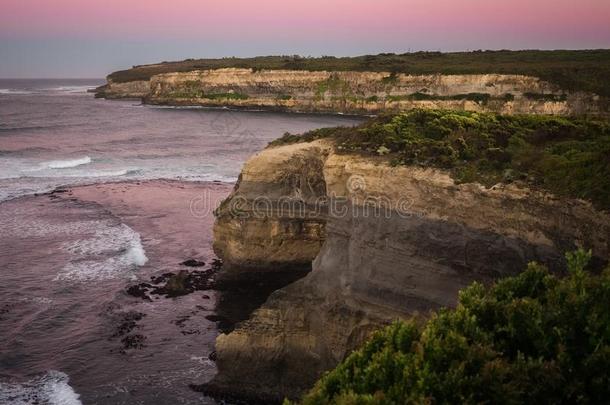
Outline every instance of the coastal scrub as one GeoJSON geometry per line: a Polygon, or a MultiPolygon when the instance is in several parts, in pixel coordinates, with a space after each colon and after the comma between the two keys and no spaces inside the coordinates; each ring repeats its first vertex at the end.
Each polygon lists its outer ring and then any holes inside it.
{"type": "Polygon", "coordinates": [[[589,200],[599,208],[605,210],[610,208],[610,123],[605,120],[586,118],[532,115],[505,115],[459,111],[418,109],[395,115],[386,115],[369,121],[356,128],[326,128],[312,131],[300,136],[288,134],[271,143],[271,146],[327,138],[335,141],[338,152],[368,155],[386,155],[392,165],[414,165],[447,169],[457,183],[477,182],[489,187],[499,183],[519,182],[533,188],[539,188],[558,195],[589,200]]]}
{"type": "Polygon", "coordinates": [[[435,314],[423,325],[412,320],[398,322],[378,332],[359,350],[353,353],[335,369],[327,373],[303,399],[302,404],[499,403],[508,404],[531,403],[605,403],[610,396],[610,375],[608,367],[610,360],[610,314],[607,309],[610,298],[610,268],[597,275],[585,270],[591,253],[580,250],[566,255],[569,273],[565,278],[556,277],[541,265],[532,262],[521,275],[500,280],[490,289],[476,282],[460,293],[456,310],[444,309],[435,314]]]}

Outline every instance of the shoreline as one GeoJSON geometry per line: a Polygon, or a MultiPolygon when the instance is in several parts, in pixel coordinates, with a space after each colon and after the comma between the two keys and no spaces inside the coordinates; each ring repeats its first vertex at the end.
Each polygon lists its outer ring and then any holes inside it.
{"type": "Polygon", "coordinates": [[[141,106],[172,109],[196,109],[216,111],[223,111],[261,113],[274,113],[304,116],[308,115],[315,116],[319,116],[355,118],[364,120],[376,117],[380,114],[352,113],[336,111],[316,111],[296,110],[287,108],[267,106],[262,106],[255,108],[247,106],[226,105],[221,103],[217,104],[211,104],[203,105],[199,104],[179,103],[174,104],[170,103],[158,102],[151,103],[146,101],[145,98],[128,96],[125,97],[117,96],[108,97],[96,91],[90,92],[95,94],[95,98],[110,101],[139,101],[141,106]]]}
{"type": "Polygon", "coordinates": [[[128,288],[166,276],[187,274],[190,280],[214,274],[216,263],[211,244],[213,217],[211,204],[208,215],[192,216],[190,201],[206,195],[206,203],[214,204],[224,198],[233,188],[228,184],[151,180],[138,182],[106,183],[59,188],[52,192],[21,197],[3,202],[3,222],[20,224],[18,229],[0,239],[6,254],[0,254],[0,264],[6,264],[7,276],[4,281],[6,303],[27,301],[28,305],[8,306],[2,314],[5,325],[15,325],[3,332],[2,350],[29,359],[14,364],[6,370],[16,384],[32,375],[58,370],[66,374],[83,403],[170,402],[212,404],[217,402],[192,390],[189,385],[209,380],[215,373],[215,364],[211,357],[215,349],[215,341],[224,320],[218,316],[218,304],[223,294],[207,282],[177,296],[155,295],[148,299],[131,295],[128,288]],[[86,250],[95,242],[99,251],[90,255],[87,260],[104,261],[122,252],[103,244],[121,236],[114,233],[125,228],[131,229],[141,243],[147,261],[119,270],[112,278],[90,279],[71,274],[69,278],[54,278],[64,267],[81,259],[71,256],[62,248],[68,243],[86,250]],[[36,350],[48,338],[56,343],[50,354],[36,350]],[[22,311],[41,313],[36,322],[24,321],[22,311]],[[205,267],[190,267],[182,263],[190,259],[205,263],[205,267]],[[26,239],[19,229],[43,231],[26,239]],[[50,330],[45,325],[58,317],[64,321],[50,330]],[[22,265],[43,256],[46,260],[35,266],[22,265]],[[110,225],[110,229],[93,227],[101,221],[110,225]],[[66,222],[67,228],[56,230],[56,225],[66,222]],[[80,368],[82,363],[90,364],[85,371],[80,368]],[[70,224],[91,224],[76,228],[70,224]],[[71,355],[63,355],[68,346],[71,355]]]}
{"type": "MultiPolygon", "coordinates": [[[[173,350],[183,351],[182,347],[194,346],[191,358],[197,358],[200,377],[181,381],[173,390],[183,397],[205,401],[230,401],[249,404],[268,403],[273,398],[255,395],[246,397],[229,390],[215,391],[207,385],[216,374],[215,369],[216,337],[222,333],[229,333],[264,303],[272,292],[304,276],[308,272],[294,272],[258,274],[244,281],[223,280],[219,262],[212,248],[213,237],[214,209],[233,189],[233,184],[217,182],[195,182],[175,180],[146,180],[59,187],[51,192],[25,196],[2,202],[8,210],[24,206],[36,206],[43,217],[49,215],[48,206],[54,206],[54,217],[68,211],[82,209],[92,211],[126,225],[139,235],[148,262],[135,269],[134,279],[118,279],[88,287],[92,296],[114,295],[112,316],[120,323],[102,332],[100,338],[117,328],[124,328],[125,322],[132,322],[125,336],[136,336],[125,343],[109,337],[116,350],[151,372],[156,372],[154,367],[146,364],[147,352],[159,353],[161,346],[172,342],[173,350]],[[185,274],[188,282],[211,276],[211,278],[190,290],[163,296],[172,280],[180,279],[185,274]],[[192,211],[192,201],[201,201],[206,208],[205,215],[192,211]],[[187,261],[195,261],[195,266],[183,265],[187,261]]],[[[85,402],[100,396],[95,387],[91,387],[69,368],[53,365],[54,369],[63,370],[70,378],[70,384],[85,402]]],[[[185,366],[177,365],[179,371],[185,366]]]]}

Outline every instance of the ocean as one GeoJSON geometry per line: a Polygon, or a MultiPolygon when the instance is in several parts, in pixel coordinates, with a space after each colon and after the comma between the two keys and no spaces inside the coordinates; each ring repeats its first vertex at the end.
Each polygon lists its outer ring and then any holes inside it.
{"type": "Polygon", "coordinates": [[[216,403],[189,388],[189,384],[201,384],[214,376],[213,345],[219,330],[217,315],[224,304],[231,312],[235,306],[254,307],[262,297],[245,292],[237,303],[232,295],[211,289],[173,298],[157,296],[148,301],[125,293],[128,288],[161,275],[186,269],[179,262],[193,258],[206,262],[201,271],[211,271],[215,261],[212,246],[213,208],[228,195],[246,159],[286,132],[299,133],[316,128],[341,125],[350,126],[362,122],[359,118],[328,115],[292,114],[221,109],[158,107],[143,105],[137,100],[99,100],[87,91],[101,84],[104,80],[0,80],[0,333],[0,404],[171,404],[216,403]],[[206,216],[193,213],[193,202],[202,203],[206,216]]]}

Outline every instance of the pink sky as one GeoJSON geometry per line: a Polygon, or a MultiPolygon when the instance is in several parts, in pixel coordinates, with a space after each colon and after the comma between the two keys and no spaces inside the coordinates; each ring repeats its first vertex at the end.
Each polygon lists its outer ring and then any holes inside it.
{"type": "Polygon", "coordinates": [[[214,34],[238,36],[246,34],[265,39],[278,35],[300,38],[319,38],[327,35],[388,36],[399,34],[407,36],[427,33],[431,29],[458,36],[469,35],[466,31],[499,35],[517,32],[542,38],[550,35],[569,36],[586,39],[603,36],[610,41],[610,0],[350,0],[310,0],[306,1],[274,0],[234,0],[228,1],[178,0],[2,0],[0,6],[0,33],[4,36],[105,36],[109,37],[124,36],[139,38],[155,35],[165,35],[173,37],[214,34]]]}
{"type": "MultiPolygon", "coordinates": [[[[254,53],[345,54],[416,50],[441,50],[549,48],[610,48],[610,0],[319,0],[162,0],[0,0],[0,52],[30,61],[27,46],[48,50],[54,46],[69,49],[70,41],[80,41],[81,48],[86,49],[85,41],[96,41],[90,46],[100,48],[100,43],[111,49],[123,46],[130,41],[137,41],[141,58],[163,59],[181,57],[240,55],[248,56],[254,53]],[[152,49],[144,54],[144,47],[152,49]]],[[[0,53],[0,76],[2,60],[0,53]]]]}

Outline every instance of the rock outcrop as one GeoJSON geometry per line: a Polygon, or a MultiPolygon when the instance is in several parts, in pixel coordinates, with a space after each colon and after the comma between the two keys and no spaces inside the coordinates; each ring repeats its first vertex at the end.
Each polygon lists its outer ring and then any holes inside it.
{"type": "Polygon", "coordinates": [[[320,202],[326,195],[326,186],[323,174],[323,152],[318,146],[311,146],[285,159],[280,148],[267,150],[271,153],[260,154],[257,159],[251,159],[244,165],[238,183],[230,197],[216,211],[217,219],[214,226],[214,250],[219,256],[224,258],[224,277],[229,279],[233,275],[237,278],[243,277],[244,273],[309,269],[312,261],[320,250],[325,238],[325,221],[320,214],[320,202]]]}
{"type": "Polygon", "coordinates": [[[147,97],[150,91],[150,82],[147,80],[141,80],[125,82],[114,82],[110,79],[107,79],[107,84],[96,89],[96,97],[100,98],[115,99],[127,99],[131,98],[136,99],[141,99],[147,97]]]}
{"type": "Polygon", "coordinates": [[[269,109],[287,111],[374,114],[386,111],[402,111],[415,108],[439,108],[478,111],[489,111],[508,114],[526,113],[545,114],[607,114],[607,106],[594,94],[578,92],[567,92],[555,85],[530,76],[498,74],[442,75],[412,75],[383,72],[317,71],[295,70],[260,70],[233,68],[222,68],[187,72],[164,73],[153,75],[150,79],[125,82],[115,82],[109,79],[107,85],[98,91],[98,95],[106,98],[138,97],[151,104],[212,106],[227,106],[237,108],[269,109]]]}
{"type": "Polygon", "coordinates": [[[513,185],[497,186],[488,189],[477,184],[456,184],[447,172],[437,169],[414,167],[391,167],[383,157],[368,158],[338,153],[330,140],[317,141],[268,148],[248,160],[233,193],[218,210],[215,231],[215,250],[229,266],[226,271],[238,274],[249,269],[273,271],[279,267],[302,266],[315,257],[312,271],[304,278],[272,294],[265,304],[231,333],[217,338],[217,362],[219,373],[207,387],[212,391],[226,391],[249,397],[272,399],[297,396],[327,370],[333,367],[377,328],[396,319],[455,305],[458,291],[475,280],[489,283],[498,277],[510,275],[534,259],[545,264],[553,271],[560,272],[566,267],[562,253],[579,245],[591,249],[596,257],[606,260],[610,252],[610,214],[594,209],[588,202],[563,198],[513,185]]]}

